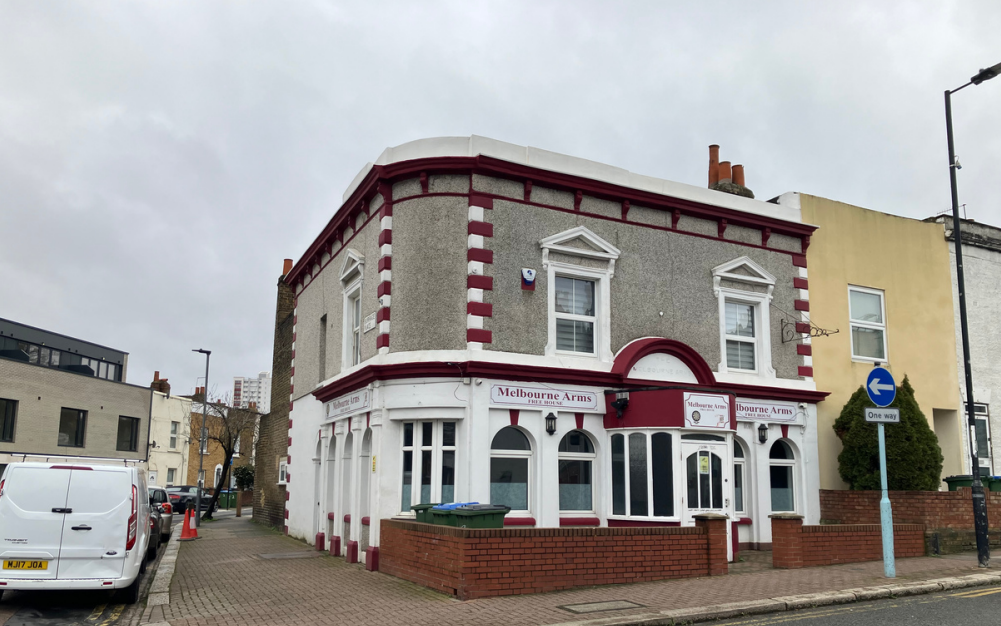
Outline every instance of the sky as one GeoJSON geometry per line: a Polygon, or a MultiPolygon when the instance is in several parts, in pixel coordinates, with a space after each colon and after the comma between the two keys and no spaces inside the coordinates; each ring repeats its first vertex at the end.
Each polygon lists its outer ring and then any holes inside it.
{"type": "MultiPolygon", "coordinates": [[[[979,69],[1001,62],[1001,7],[996,1],[654,2],[627,1],[381,2],[267,1],[82,2],[6,0],[0,3],[0,316],[130,352],[128,382],[148,386],[156,369],[180,394],[203,384],[204,360],[193,348],[213,350],[209,386],[216,397],[232,391],[232,378],[271,369],[276,286],[284,258],[298,259],[340,205],[342,193],[360,169],[388,147],[425,137],[479,135],[603,162],[638,173],[696,185],[706,185],[709,143],[721,144],[721,159],[745,164],[747,184],[761,200],[796,190],[902,216],[924,218],[950,209],[943,92],[966,83],[979,69]]],[[[1001,226],[1001,189],[992,168],[1001,165],[1001,78],[966,89],[952,97],[961,202],[970,218],[1001,226]]]]}

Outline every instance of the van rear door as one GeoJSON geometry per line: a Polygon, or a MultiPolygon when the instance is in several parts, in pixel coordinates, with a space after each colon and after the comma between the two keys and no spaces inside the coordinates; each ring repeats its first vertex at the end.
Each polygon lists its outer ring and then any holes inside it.
{"type": "Polygon", "coordinates": [[[8,469],[0,502],[0,578],[17,579],[54,579],[57,575],[64,518],[71,475],[71,470],[16,464],[12,464],[8,469]]]}
{"type": "Polygon", "coordinates": [[[133,486],[130,471],[124,468],[94,466],[90,469],[74,469],[70,479],[66,507],[73,512],[66,514],[57,578],[62,579],[108,579],[122,577],[124,567],[129,520],[132,510],[133,486]]]}

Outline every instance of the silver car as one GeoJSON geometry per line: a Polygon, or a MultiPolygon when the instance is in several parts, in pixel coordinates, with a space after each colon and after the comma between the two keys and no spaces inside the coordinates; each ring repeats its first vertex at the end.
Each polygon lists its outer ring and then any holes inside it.
{"type": "Polygon", "coordinates": [[[166,542],[170,537],[173,519],[173,512],[169,497],[165,489],[158,487],[149,487],[150,506],[159,513],[160,525],[160,536],[162,542],[166,542]]]}

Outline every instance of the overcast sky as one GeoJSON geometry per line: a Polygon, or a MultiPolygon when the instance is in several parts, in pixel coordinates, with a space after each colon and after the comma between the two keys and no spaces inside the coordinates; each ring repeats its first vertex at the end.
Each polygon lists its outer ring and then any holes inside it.
{"type": "MultiPolygon", "coordinates": [[[[213,350],[210,384],[219,394],[230,391],[233,377],[271,369],[275,287],[285,257],[298,258],[339,206],[341,194],[361,167],[387,147],[422,137],[475,134],[578,156],[679,182],[706,185],[707,145],[721,143],[721,158],[746,164],[747,184],[761,200],[797,190],[908,217],[925,218],[950,208],[942,91],[964,84],[978,69],[1001,62],[1001,5],[994,0],[954,2],[522,2],[76,2],[0,1],[0,316],[129,351],[129,382],[146,386],[157,369],[179,394],[192,391],[205,363],[191,348],[213,350]]],[[[972,219],[1001,224],[1001,78],[954,96],[957,152],[961,158],[960,197],[972,219]]]]}

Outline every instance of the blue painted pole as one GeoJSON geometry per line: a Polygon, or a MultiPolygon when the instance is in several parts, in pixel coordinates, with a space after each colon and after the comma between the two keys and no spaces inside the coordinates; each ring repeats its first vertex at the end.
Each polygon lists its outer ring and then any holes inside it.
{"type": "Polygon", "coordinates": [[[878,423],[878,436],[882,494],[880,505],[884,568],[886,578],[895,578],[895,567],[892,513],[891,505],[888,496],[884,427],[884,423],[878,423]]]}

